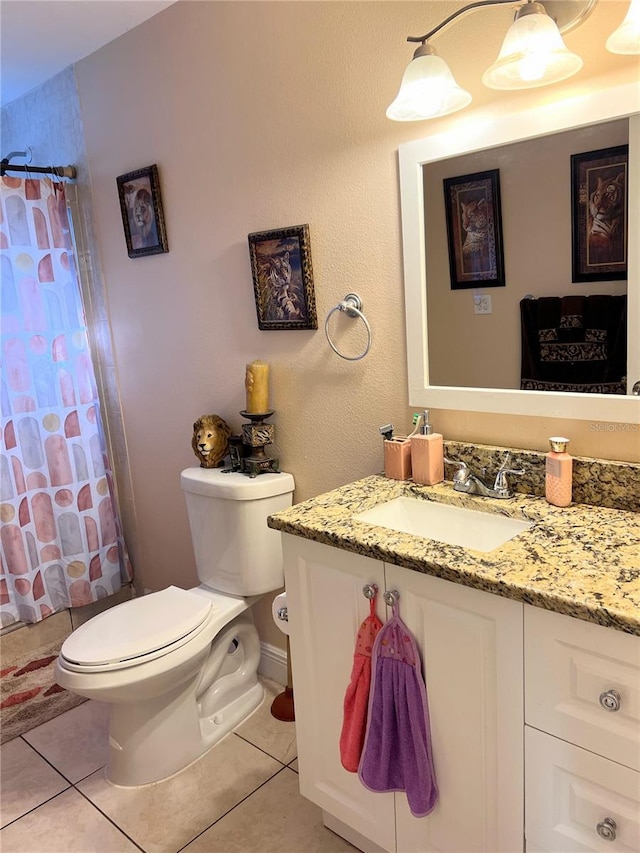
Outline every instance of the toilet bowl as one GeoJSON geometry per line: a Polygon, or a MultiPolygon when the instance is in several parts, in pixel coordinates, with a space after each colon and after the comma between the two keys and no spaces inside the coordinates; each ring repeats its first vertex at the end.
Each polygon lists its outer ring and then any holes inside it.
{"type": "Polygon", "coordinates": [[[117,785],[136,786],[154,782],[176,773],[203,754],[255,710],[264,696],[257,675],[261,649],[250,608],[264,593],[283,586],[282,556],[279,533],[267,527],[266,516],[290,505],[294,484],[290,474],[264,474],[252,480],[239,473],[224,473],[219,469],[188,469],[182,473],[200,585],[189,590],[173,587],[121,604],[94,617],[71,634],[63,644],[56,666],[56,679],[61,686],[80,695],[110,704],[108,780],[117,785]]]}

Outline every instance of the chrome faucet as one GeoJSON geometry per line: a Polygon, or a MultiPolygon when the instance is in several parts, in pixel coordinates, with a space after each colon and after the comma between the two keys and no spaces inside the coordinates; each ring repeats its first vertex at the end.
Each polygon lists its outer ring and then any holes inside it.
{"type": "Polygon", "coordinates": [[[454,490],[468,494],[476,494],[482,496],[504,499],[513,497],[513,492],[509,486],[507,474],[519,475],[524,474],[524,469],[507,468],[510,460],[510,453],[507,452],[496,475],[493,487],[490,487],[462,461],[452,460],[445,457],[445,462],[458,467],[453,479],[454,490]]]}

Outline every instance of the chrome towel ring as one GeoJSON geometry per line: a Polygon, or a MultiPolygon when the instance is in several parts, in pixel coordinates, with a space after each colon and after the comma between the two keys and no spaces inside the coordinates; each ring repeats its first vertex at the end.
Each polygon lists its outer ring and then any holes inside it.
{"type": "Polygon", "coordinates": [[[362,302],[359,296],[354,293],[348,293],[343,300],[339,304],[329,311],[325,321],[325,333],[329,344],[335,353],[345,360],[350,360],[355,361],[360,360],[368,354],[371,344],[371,328],[365,316],[362,312],[362,302]],[[353,318],[361,318],[367,330],[367,343],[365,349],[361,354],[354,356],[348,356],[339,351],[332,340],[330,336],[328,328],[329,320],[335,311],[342,312],[353,318]]]}

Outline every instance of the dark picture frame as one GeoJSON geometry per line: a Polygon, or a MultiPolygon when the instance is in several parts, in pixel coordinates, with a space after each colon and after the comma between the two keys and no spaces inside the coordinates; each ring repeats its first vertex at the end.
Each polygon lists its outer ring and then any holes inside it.
{"type": "Polygon", "coordinates": [[[451,290],[462,289],[505,286],[504,261],[499,170],[496,169],[443,179],[448,248],[451,282],[451,290]]]}
{"type": "Polygon", "coordinates": [[[622,280],[627,278],[628,226],[628,144],[571,155],[572,262],[572,282],[580,282],[622,280]]]}
{"type": "Polygon", "coordinates": [[[123,174],[116,178],[128,256],[134,258],[168,252],[168,247],[157,165],[153,164],[147,167],[123,174]]]}
{"type": "Polygon", "coordinates": [[[317,319],[309,234],[309,226],[305,224],[249,234],[248,239],[257,316],[259,329],[268,330],[317,329],[317,319]]]}

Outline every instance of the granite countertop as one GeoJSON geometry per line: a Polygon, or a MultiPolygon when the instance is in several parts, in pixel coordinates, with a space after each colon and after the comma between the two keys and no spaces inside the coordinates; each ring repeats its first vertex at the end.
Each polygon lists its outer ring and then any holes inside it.
{"type": "Polygon", "coordinates": [[[269,517],[268,524],[271,528],[472,587],[640,636],[640,513],[583,504],[560,508],[549,505],[542,497],[520,494],[506,501],[456,493],[449,481],[430,487],[373,475],[299,504],[269,517]],[[403,495],[506,515],[533,522],[533,526],[489,553],[450,545],[354,520],[354,516],[377,505],[403,495]]]}

